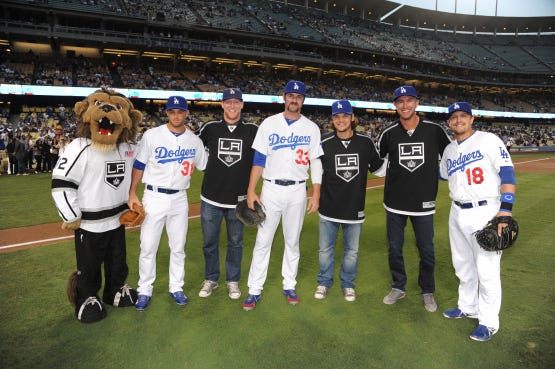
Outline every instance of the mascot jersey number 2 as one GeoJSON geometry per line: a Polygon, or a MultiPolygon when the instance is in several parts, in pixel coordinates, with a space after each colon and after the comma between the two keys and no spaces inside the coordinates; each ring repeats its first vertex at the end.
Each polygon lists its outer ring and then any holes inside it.
{"type": "Polygon", "coordinates": [[[108,89],[102,89],[94,92],[82,101],[76,103],[74,109],[79,118],[77,138],[69,144],[57,162],[52,175],[52,195],[59,214],[63,220],[62,229],[75,230],[75,247],[77,270],[70,277],[67,289],[68,297],[75,307],[76,318],[81,322],[88,323],[99,321],[107,315],[103,302],[118,307],[134,306],[137,293],[125,283],[128,273],[126,254],[125,227],[119,223],[119,215],[127,210],[128,195],[135,152],[135,140],[142,115],[125,96],[108,89]],[[102,262],[104,266],[104,276],[105,280],[102,300],[97,296],[102,284],[102,262]]]}

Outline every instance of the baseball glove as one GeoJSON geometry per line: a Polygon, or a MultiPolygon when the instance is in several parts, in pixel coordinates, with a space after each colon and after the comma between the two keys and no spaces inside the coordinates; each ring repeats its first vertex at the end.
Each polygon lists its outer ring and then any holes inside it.
{"type": "Polygon", "coordinates": [[[120,224],[130,227],[134,227],[140,225],[144,219],[146,214],[142,206],[141,206],[136,203],[133,204],[133,209],[128,210],[121,214],[119,218],[120,224]]]}
{"type": "Polygon", "coordinates": [[[247,201],[246,199],[241,201],[237,204],[235,212],[237,217],[244,225],[249,226],[256,226],[261,224],[265,220],[266,216],[263,210],[261,205],[257,202],[254,203],[255,210],[253,210],[248,207],[247,201]]]}
{"type": "Polygon", "coordinates": [[[518,223],[510,216],[501,216],[499,217],[495,217],[489,221],[487,225],[482,229],[475,232],[475,236],[480,246],[487,251],[500,251],[511,247],[515,242],[518,236],[518,223]],[[501,237],[498,234],[498,223],[505,223],[508,225],[502,229],[501,237]]]}

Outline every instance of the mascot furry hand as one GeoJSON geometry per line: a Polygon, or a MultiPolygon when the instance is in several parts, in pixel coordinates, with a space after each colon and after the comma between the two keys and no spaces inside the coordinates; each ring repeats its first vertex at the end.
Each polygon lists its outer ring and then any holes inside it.
{"type": "Polygon", "coordinates": [[[77,270],[70,277],[67,289],[68,297],[75,307],[75,315],[78,320],[85,323],[95,322],[107,316],[104,303],[118,307],[133,306],[138,293],[125,284],[127,274],[125,228],[119,221],[119,215],[128,210],[127,203],[133,162],[135,157],[135,140],[142,115],[125,96],[109,89],[99,89],[75,105],[74,110],[79,118],[78,127],[78,138],[74,139],[66,148],[53,169],[52,180],[52,195],[59,214],[63,220],[62,228],[75,231],[75,246],[77,262],[77,270]],[[102,300],[97,296],[102,284],[102,263],[104,263],[104,273],[105,279],[102,300]]]}

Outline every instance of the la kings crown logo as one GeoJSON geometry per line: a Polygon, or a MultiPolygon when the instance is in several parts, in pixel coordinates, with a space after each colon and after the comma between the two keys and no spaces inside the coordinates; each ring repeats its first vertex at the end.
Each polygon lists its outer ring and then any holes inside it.
{"type": "Polygon", "coordinates": [[[242,157],[242,140],[237,139],[219,138],[218,143],[218,157],[223,163],[229,167],[240,161],[242,157]]]}
{"type": "Polygon", "coordinates": [[[106,162],[105,182],[113,188],[116,189],[120,186],[124,179],[125,173],[125,169],[126,165],[125,161],[115,161],[113,162],[106,162]]]}
{"type": "Polygon", "coordinates": [[[349,182],[356,177],[359,173],[359,158],[358,154],[354,153],[352,154],[341,154],[335,156],[335,163],[336,175],[345,181],[349,182]]]}
{"type": "Polygon", "coordinates": [[[414,171],[424,164],[424,142],[418,143],[405,143],[399,144],[399,164],[403,167],[412,172],[414,171]]]}

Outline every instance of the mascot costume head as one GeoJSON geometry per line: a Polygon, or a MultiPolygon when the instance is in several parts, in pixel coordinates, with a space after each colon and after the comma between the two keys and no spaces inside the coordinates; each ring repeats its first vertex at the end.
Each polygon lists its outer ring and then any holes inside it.
{"type": "Polygon", "coordinates": [[[80,322],[89,323],[98,321],[107,316],[105,304],[117,307],[133,306],[138,293],[124,282],[128,274],[126,259],[125,227],[119,223],[119,215],[128,210],[127,203],[132,169],[135,153],[136,138],[143,113],[135,109],[131,101],[123,95],[107,88],[102,88],[75,104],[74,110],[79,119],[77,133],[78,137],[67,146],[53,170],[52,195],[59,213],[63,220],[62,229],[75,230],[75,245],[77,261],[77,270],[71,274],[67,288],[68,298],[75,307],[75,316],[80,322]],[[97,296],[102,284],[102,264],[104,264],[104,287],[102,300],[97,296]]]}

